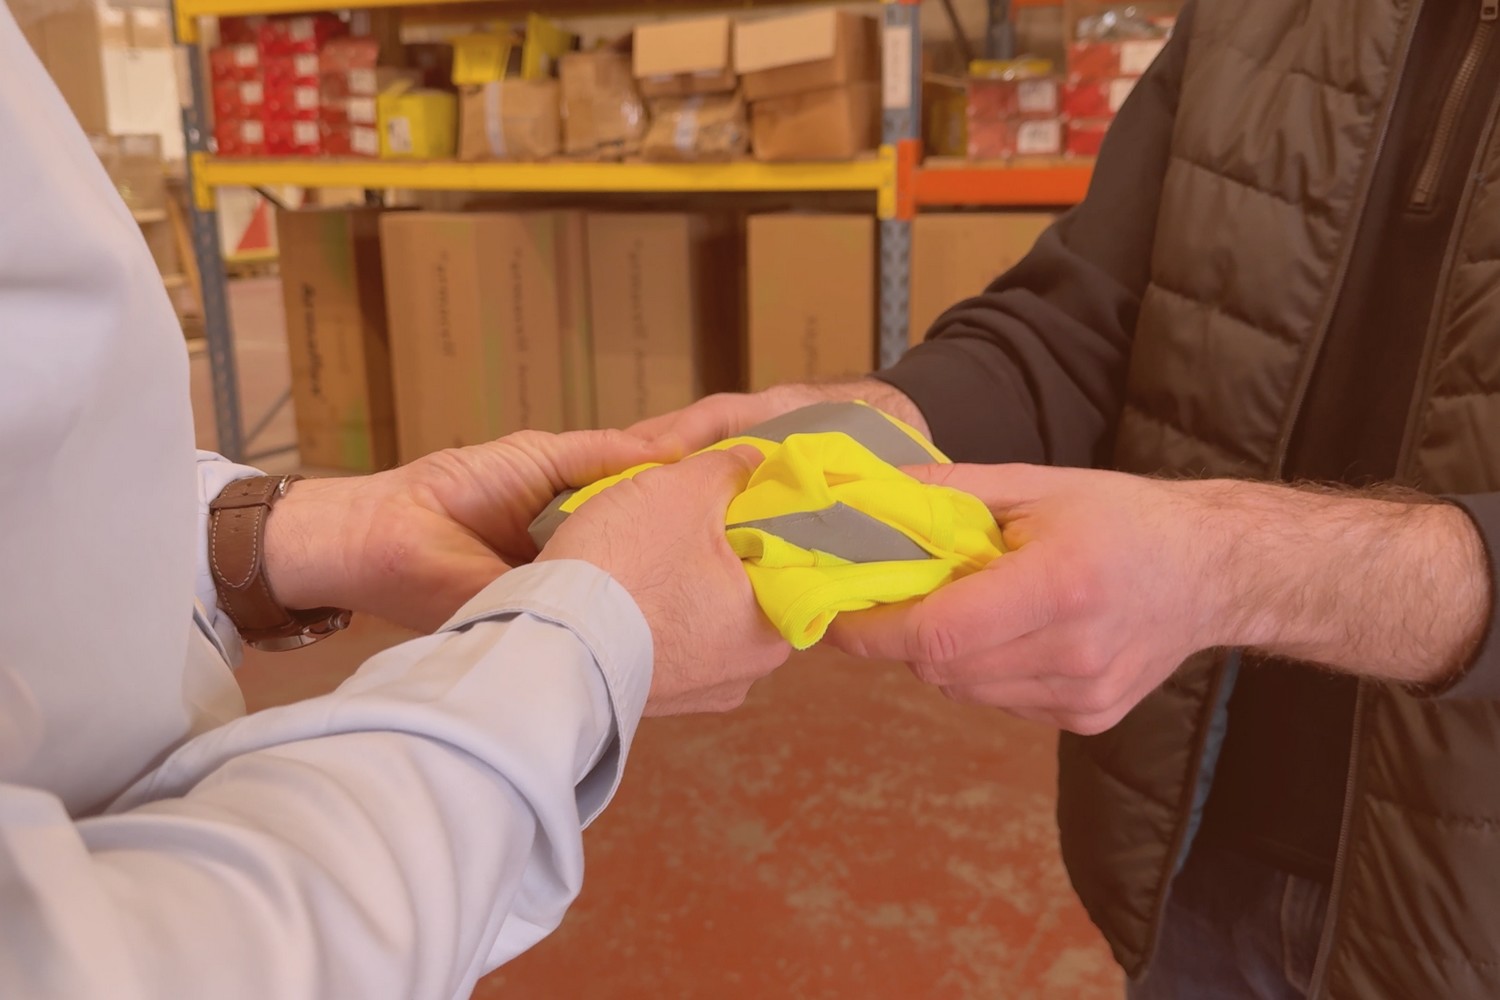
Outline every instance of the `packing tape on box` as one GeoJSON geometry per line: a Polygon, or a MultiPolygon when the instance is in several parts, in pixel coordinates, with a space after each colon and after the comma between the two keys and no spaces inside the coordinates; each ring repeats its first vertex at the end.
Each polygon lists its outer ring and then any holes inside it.
{"type": "Polygon", "coordinates": [[[506,154],[506,142],[504,134],[502,85],[499,81],[484,84],[484,97],[485,129],[491,155],[497,159],[504,159],[506,154]]]}
{"type": "Polygon", "coordinates": [[[698,134],[698,108],[701,104],[701,98],[692,98],[679,109],[674,126],[673,146],[685,155],[692,154],[695,148],[698,134]]]}

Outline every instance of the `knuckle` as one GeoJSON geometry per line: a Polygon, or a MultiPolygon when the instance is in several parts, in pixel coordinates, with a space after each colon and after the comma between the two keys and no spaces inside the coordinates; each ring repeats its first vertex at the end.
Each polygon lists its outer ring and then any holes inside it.
{"type": "Polygon", "coordinates": [[[909,669],[918,680],[926,684],[939,687],[945,695],[952,697],[946,676],[940,667],[931,661],[921,660],[909,662],[909,669]]]}
{"type": "Polygon", "coordinates": [[[933,615],[918,615],[913,632],[913,660],[928,664],[939,664],[949,662],[957,658],[963,645],[957,629],[952,623],[933,615]]]}

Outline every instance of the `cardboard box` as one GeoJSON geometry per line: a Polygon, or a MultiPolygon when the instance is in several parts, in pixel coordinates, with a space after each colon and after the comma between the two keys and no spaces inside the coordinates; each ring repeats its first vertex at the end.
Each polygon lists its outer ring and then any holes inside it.
{"type": "Polygon", "coordinates": [[[873,215],[776,214],[751,216],[747,223],[748,289],[748,389],[754,391],[782,383],[867,374],[876,362],[876,227],[873,215]]]}
{"type": "Polygon", "coordinates": [[[387,214],[381,221],[385,273],[401,278],[387,283],[400,458],[405,462],[437,449],[481,443],[524,428],[561,431],[565,425],[560,338],[560,295],[556,213],[402,213],[387,214]]]}
{"type": "Polygon", "coordinates": [[[1060,119],[1003,119],[981,122],[971,118],[968,123],[968,158],[972,160],[999,160],[1022,156],[1059,156],[1064,150],[1063,126],[1060,119]]]}
{"type": "Polygon", "coordinates": [[[939,214],[919,214],[912,224],[912,247],[909,316],[909,342],[919,344],[939,315],[960,301],[983,291],[987,285],[1028,253],[1038,237],[1055,220],[1053,215],[1041,213],[971,213],[939,214]]]}
{"type": "Polygon", "coordinates": [[[397,457],[390,349],[382,275],[380,241],[380,210],[371,208],[278,211],[277,230],[293,398],[301,463],[309,466],[366,472],[392,467],[397,457]]]}
{"type": "Polygon", "coordinates": [[[665,97],[728,92],[734,90],[737,83],[731,53],[732,22],[728,17],[714,16],[639,26],[634,33],[633,71],[644,97],[665,97]]]}
{"type": "Polygon", "coordinates": [[[265,85],[264,93],[263,116],[269,119],[283,119],[315,122],[319,120],[321,104],[319,86],[306,84],[282,84],[275,86],[265,85]]]}
{"type": "Polygon", "coordinates": [[[595,399],[595,375],[589,287],[587,239],[587,214],[581,211],[556,212],[561,366],[563,389],[564,427],[570,431],[598,427],[595,399]]]}
{"type": "Polygon", "coordinates": [[[164,277],[178,275],[182,271],[181,260],[174,227],[169,218],[157,218],[139,224],[142,234],[159,271],[164,277]]]}
{"type": "Polygon", "coordinates": [[[258,118],[232,121],[218,121],[215,126],[215,139],[218,155],[226,157],[245,157],[262,156],[266,154],[266,142],[265,127],[258,118]]]}
{"type": "Polygon", "coordinates": [[[847,11],[819,10],[739,23],[734,32],[734,67],[741,76],[741,88],[746,99],[752,102],[860,82],[872,82],[880,80],[880,44],[875,19],[847,11]]]}
{"type": "Polygon", "coordinates": [[[461,160],[539,160],[555,155],[561,150],[560,86],[557,80],[504,80],[460,89],[460,133],[457,153],[461,160]]]}
{"type": "Polygon", "coordinates": [[[763,161],[844,160],[880,146],[881,97],[879,84],[857,83],[845,86],[759,101],[751,105],[752,142],[756,158],[763,161]]]}
{"type": "Polygon", "coordinates": [[[642,141],[642,157],[648,160],[676,162],[685,161],[719,162],[741,157],[749,148],[750,129],[745,104],[736,92],[722,95],[702,95],[684,98],[658,98],[651,102],[651,122],[642,141]]]}
{"type": "Polygon", "coordinates": [[[284,17],[272,17],[260,23],[256,43],[263,57],[299,53],[318,53],[327,41],[347,34],[348,27],[336,14],[318,13],[284,17]]]}
{"type": "Polygon", "coordinates": [[[166,48],[174,44],[171,24],[166,10],[141,7],[134,7],[129,10],[127,16],[129,35],[129,44],[136,48],[166,48]]]}
{"type": "Polygon", "coordinates": [[[324,155],[334,156],[374,158],[379,156],[379,131],[374,125],[365,125],[348,122],[334,122],[324,121],[319,123],[322,150],[324,155]]]}
{"type": "Polygon", "coordinates": [[[443,159],[455,156],[457,135],[457,97],[449,92],[416,88],[404,79],[383,90],[376,101],[382,157],[402,159],[443,159]]]}
{"type": "Polygon", "coordinates": [[[597,419],[603,427],[624,427],[645,418],[675,410],[707,394],[739,388],[739,259],[737,234],[727,220],[702,215],[664,214],[591,214],[588,219],[589,286],[594,346],[597,419]]]}
{"type": "Polygon", "coordinates": [[[93,136],[91,140],[94,149],[121,198],[133,213],[157,213],[165,210],[167,205],[167,190],[162,145],[158,135],[93,136]]]}
{"type": "Polygon", "coordinates": [[[262,78],[268,89],[284,88],[296,86],[307,86],[318,87],[320,82],[320,65],[319,56],[314,53],[297,53],[293,54],[265,57],[262,68],[262,78]]]}
{"type": "Polygon", "coordinates": [[[260,81],[260,59],[259,50],[252,44],[217,45],[209,50],[208,57],[211,80],[215,83],[260,81]]]}
{"type": "Polygon", "coordinates": [[[560,61],[559,74],[562,106],[563,150],[572,155],[594,154],[614,158],[637,153],[647,127],[646,111],[632,76],[630,56],[622,52],[598,50],[565,54],[560,61]]]}
{"type": "Polygon", "coordinates": [[[1135,39],[1123,41],[1085,41],[1071,43],[1068,50],[1068,76],[1083,79],[1109,79],[1121,77],[1140,77],[1165,47],[1166,37],[1154,39],[1135,39]]]}
{"type": "MultiPolygon", "coordinates": [[[[381,46],[377,39],[366,37],[342,37],[328,40],[318,53],[319,69],[320,74],[346,74],[358,70],[373,70],[380,64],[381,46]]],[[[372,77],[371,89],[363,92],[374,93],[372,77]]]]}
{"type": "Polygon", "coordinates": [[[1138,81],[1137,77],[1122,77],[1110,79],[1071,79],[1063,86],[1061,104],[1062,115],[1068,119],[1107,119],[1116,115],[1138,81]]]}

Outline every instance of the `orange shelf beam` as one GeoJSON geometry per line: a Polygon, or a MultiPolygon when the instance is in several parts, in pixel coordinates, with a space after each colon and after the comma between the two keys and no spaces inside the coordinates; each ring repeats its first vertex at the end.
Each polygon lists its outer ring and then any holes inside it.
{"type": "Polygon", "coordinates": [[[1079,203],[1086,193],[1092,173],[1092,165],[1041,166],[975,165],[916,169],[913,180],[914,197],[917,207],[996,206],[1063,206],[1079,203]]]}

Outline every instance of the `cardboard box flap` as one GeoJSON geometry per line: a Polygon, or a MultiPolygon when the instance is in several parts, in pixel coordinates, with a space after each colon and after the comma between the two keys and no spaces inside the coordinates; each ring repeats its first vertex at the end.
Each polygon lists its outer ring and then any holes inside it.
{"type": "Polygon", "coordinates": [[[642,26],[636,29],[633,59],[634,73],[639,78],[700,73],[718,73],[731,68],[731,21],[728,17],[718,16],[642,26]]]}
{"type": "Polygon", "coordinates": [[[734,65],[739,73],[747,73],[833,58],[836,53],[840,12],[831,9],[741,23],[737,28],[734,39],[734,65]]]}

